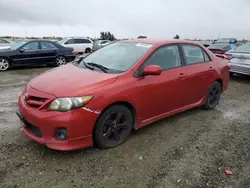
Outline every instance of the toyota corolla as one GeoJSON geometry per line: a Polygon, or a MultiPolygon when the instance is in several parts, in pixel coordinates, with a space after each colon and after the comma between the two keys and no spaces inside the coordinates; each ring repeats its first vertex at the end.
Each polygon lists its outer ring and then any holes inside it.
{"type": "Polygon", "coordinates": [[[21,123],[23,132],[33,140],[55,150],[71,150],[88,147],[95,145],[100,148],[111,148],[119,145],[127,140],[132,130],[136,130],[156,121],[192,108],[201,106],[207,109],[214,109],[219,102],[221,94],[228,88],[229,74],[229,68],[228,61],[217,57],[207,49],[196,43],[178,40],[170,41],[157,41],[147,39],[143,40],[131,40],[115,42],[89,55],[80,61],[62,66],[48,71],[31,80],[20,96],[18,101],[19,109],[17,113],[21,123]]]}

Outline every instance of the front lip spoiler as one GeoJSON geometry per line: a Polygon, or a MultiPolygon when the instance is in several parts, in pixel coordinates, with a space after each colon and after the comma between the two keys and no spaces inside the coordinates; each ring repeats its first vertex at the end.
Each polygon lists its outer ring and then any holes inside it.
{"type": "Polygon", "coordinates": [[[21,121],[24,119],[24,118],[19,111],[16,111],[16,114],[21,121]]]}

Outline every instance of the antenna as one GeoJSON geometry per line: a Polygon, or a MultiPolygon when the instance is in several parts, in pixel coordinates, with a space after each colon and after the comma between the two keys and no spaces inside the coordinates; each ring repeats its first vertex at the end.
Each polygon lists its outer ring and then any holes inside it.
{"type": "Polygon", "coordinates": [[[219,31],[218,38],[220,38],[220,33],[219,31]]]}

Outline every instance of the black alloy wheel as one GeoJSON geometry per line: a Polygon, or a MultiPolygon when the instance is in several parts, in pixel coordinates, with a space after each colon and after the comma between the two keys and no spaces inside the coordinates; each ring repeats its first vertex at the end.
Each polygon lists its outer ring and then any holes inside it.
{"type": "Polygon", "coordinates": [[[219,102],[221,94],[222,88],[221,89],[221,84],[218,82],[214,82],[211,87],[210,87],[208,92],[207,95],[205,107],[205,109],[212,109],[216,107],[219,102]]]}
{"type": "Polygon", "coordinates": [[[126,107],[122,105],[114,105],[109,108],[101,115],[96,124],[94,131],[94,140],[96,144],[99,148],[110,148],[115,147],[121,144],[127,140],[131,132],[133,123],[133,118],[130,110],[126,107]]]}

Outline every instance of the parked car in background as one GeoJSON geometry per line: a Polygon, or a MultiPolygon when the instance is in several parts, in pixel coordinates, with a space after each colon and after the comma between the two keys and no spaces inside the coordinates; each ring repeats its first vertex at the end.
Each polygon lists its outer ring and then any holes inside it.
{"type": "Polygon", "coordinates": [[[248,75],[250,75],[250,43],[246,43],[244,44],[239,46],[234,49],[229,51],[225,54],[225,58],[230,60],[229,61],[231,66],[230,71],[230,75],[233,76],[235,72],[236,73],[248,75]]]}
{"type": "Polygon", "coordinates": [[[69,38],[65,38],[57,42],[60,44],[66,47],[70,47],[74,48],[75,52],[78,53],[90,53],[92,50],[93,46],[93,42],[92,40],[88,38],[75,37],[71,37],[69,38]]]}
{"type": "Polygon", "coordinates": [[[237,47],[238,46],[237,41],[237,39],[233,38],[220,38],[222,39],[218,39],[213,42],[214,43],[209,46],[208,47],[209,50],[216,54],[224,54],[224,53],[237,47]]]}
{"type": "Polygon", "coordinates": [[[13,45],[9,48],[4,50],[0,50],[0,71],[5,71],[12,67],[18,66],[31,65],[51,65],[56,66],[65,65],[67,62],[75,60],[75,56],[73,48],[65,47],[55,42],[43,40],[31,40],[33,41],[24,42],[20,42],[13,45]]]}
{"type": "Polygon", "coordinates": [[[94,144],[101,148],[111,148],[119,145],[126,141],[133,129],[138,129],[163,118],[182,112],[195,107],[202,106],[206,109],[214,109],[219,102],[221,94],[228,88],[229,74],[229,68],[228,61],[218,58],[203,46],[192,42],[179,40],[169,41],[156,41],[147,39],[139,40],[118,41],[90,54],[80,61],[44,73],[30,81],[18,99],[19,110],[17,114],[21,121],[22,129],[29,138],[56,150],[71,150],[88,147],[94,144]]]}
{"type": "Polygon", "coordinates": [[[109,40],[98,40],[94,42],[92,51],[95,51],[105,46],[106,46],[112,42],[109,40]]]}
{"type": "Polygon", "coordinates": [[[11,48],[9,47],[15,43],[15,42],[8,39],[6,39],[0,38],[0,51],[2,49],[6,49],[11,48]]]}

